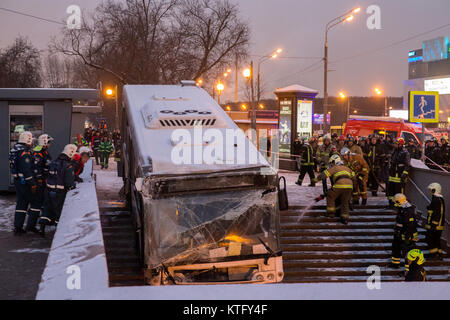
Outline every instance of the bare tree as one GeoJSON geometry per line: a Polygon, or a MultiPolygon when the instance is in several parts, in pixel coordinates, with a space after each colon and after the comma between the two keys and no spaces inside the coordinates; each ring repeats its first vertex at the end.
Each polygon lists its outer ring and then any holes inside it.
{"type": "Polygon", "coordinates": [[[99,5],[94,14],[83,20],[83,26],[81,30],[64,29],[62,40],[53,42],[52,49],[77,58],[92,69],[98,70],[97,74],[106,74],[115,78],[115,82],[128,83],[175,83],[182,79],[196,79],[200,77],[208,77],[207,73],[225,64],[237,54],[246,55],[249,38],[248,26],[239,20],[237,7],[226,0],[127,0],[123,3],[109,0],[99,5]]]}
{"type": "Polygon", "coordinates": [[[39,51],[25,38],[18,37],[10,47],[0,51],[0,87],[16,87],[20,88],[33,87],[39,87],[41,84],[41,63],[39,51]]]}

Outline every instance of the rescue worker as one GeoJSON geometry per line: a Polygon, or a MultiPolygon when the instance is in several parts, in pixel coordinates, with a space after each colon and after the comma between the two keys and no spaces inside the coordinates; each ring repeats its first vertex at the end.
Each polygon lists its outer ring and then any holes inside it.
{"type": "Polygon", "coordinates": [[[99,165],[99,154],[98,149],[102,139],[101,135],[100,137],[100,132],[97,130],[92,138],[91,142],[91,146],[93,151],[93,154],[95,158],[96,165],[99,165]]]}
{"type": "Polygon", "coordinates": [[[369,143],[368,139],[365,137],[361,137],[358,143],[359,147],[361,148],[363,157],[366,162],[368,161],[369,143]]]}
{"type": "Polygon", "coordinates": [[[50,164],[49,171],[49,175],[47,181],[47,187],[45,191],[44,206],[43,213],[39,220],[39,224],[41,225],[41,231],[44,235],[46,225],[57,225],[62,211],[67,192],[70,190],[75,188],[74,174],[72,160],[78,148],[73,144],[69,144],[64,147],[63,152],[50,164]]]}
{"type": "Polygon", "coordinates": [[[440,142],[441,140],[440,153],[440,163],[438,163],[448,171],[450,171],[450,145],[449,145],[447,140],[445,137],[441,137],[440,142]]]}
{"type": "Polygon", "coordinates": [[[422,281],[426,281],[426,272],[423,266],[425,259],[422,251],[418,249],[413,249],[408,252],[407,257],[409,269],[405,276],[405,282],[422,281]]]}
{"type": "Polygon", "coordinates": [[[44,200],[44,192],[49,170],[49,166],[52,160],[51,156],[48,151],[53,140],[53,138],[47,134],[39,135],[38,144],[33,150],[34,163],[34,167],[36,183],[36,191],[32,197],[32,201],[30,207],[30,213],[27,225],[26,231],[30,231],[36,233],[40,232],[36,228],[36,224],[41,212],[44,200]]]}
{"type": "Polygon", "coordinates": [[[31,223],[33,219],[38,212],[32,212],[28,210],[30,204],[31,204],[33,196],[36,192],[36,184],[34,174],[34,160],[31,149],[33,141],[33,137],[31,132],[26,131],[20,134],[18,141],[10,151],[9,160],[11,173],[14,179],[14,183],[16,192],[16,204],[14,222],[14,234],[19,235],[26,232],[23,228],[25,221],[26,214],[32,215],[33,218],[27,220],[31,223]]]}
{"type": "Polygon", "coordinates": [[[331,141],[332,145],[336,146],[338,145],[338,141],[339,137],[337,133],[333,133],[331,136],[331,141]]]}
{"type": "Polygon", "coordinates": [[[317,137],[313,136],[309,139],[309,144],[311,147],[313,151],[313,163],[314,163],[313,167],[313,171],[316,172],[317,172],[317,153],[319,145],[319,143],[317,137]]]}
{"type": "Polygon", "coordinates": [[[394,144],[391,136],[390,135],[386,135],[384,139],[382,135],[379,140],[383,140],[382,143],[381,143],[384,150],[385,158],[384,156],[384,161],[381,167],[381,173],[382,179],[388,186],[389,180],[389,165],[393,150],[394,150],[394,144]]]}
{"type": "Polygon", "coordinates": [[[406,147],[412,159],[421,159],[421,153],[420,148],[416,145],[414,140],[411,137],[408,141],[408,145],[406,147]]]}
{"type": "Polygon", "coordinates": [[[338,155],[332,155],[329,160],[330,167],[319,174],[315,181],[317,181],[330,178],[332,186],[326,195],[327,203],[327,217],[334,217],[337,212],[337,199],[340,203],[340,221],[344,224],[348,224],[349,214],[349,202],[352,194],[353,182],[352,183],[353,173],[348,167],[346,167],[341,159],[338,155]]]}
{"type": "MultiPolygon", "coordinates": [[[[406,253],[415,248],[416,243],[418,239],[417,225],[415,215],[415,207],[408,202],[405,195],[401,193],[397,193],[393,198],[394,205],[397,209],[396,223],[394,229],[394,236],[392,246],[392,258],[389,267],[394,268],[400,268],[401,258],[406,256],[406,253]]],[[[405,260],[405,268],[408,272],[408,266],[405,260]]]]}
{"type": "Polygon", "coordinates": [[[118,142],[118,147],[116,148],[115,149],[114,159],[117,165],[117,173],[118,177],[122,177],[123,176],[122,172],[121,157],[121,152],[120,139],[118,142]]]}
{"type": "Polygon", "coordinates": [[[303,137],[302,140],[303,142],[301,146],[300,153],[300,174],[296,183],[297,185],[301,186],[306,173],[308,173],[311,182],[309,186],[314,188],[315,184],[314,175],[314,170],[313,172],[314,166],[313,150],[308,142],[307,137],[303,137]]]}
{"type": "Polygon", "coordinates": [[[441,170],[440,169],[437,165],[440,161],[440,151],[439,147],[436,146],[436,142],[434,138],[427,141],[425,151],[425,163],[429,168],[437,170],[441,170]]]}
{"type": "Polygon", "coordinates": [[[428,258],[431,259],[437,259],[441,260],[443,257],[443,252],[441,246],[441,235],[444,229],[445,221],[445,203],[443,198],[442,193],[441,185],[437,183],[431,183],[428,187],[432,197],[430,204],[427,207],[428,214],[426,223],[425,228],[427,231],[426,238],[430,254],[428,258]]]}
{"type": "Polygon", "coordinates": [[[367,163],[363,158],[362,155],[353,153],[347,148],[343,148],[341,151],[341,155],[345,165],[351,169],[355,178],[353,180],[353,204],[359,204],[359,199],[362,198],[362,205],[367,205],[367,184],[369,173],[369,167],[367,163]]]}
{"type": "Polygon", "coordinates": [[[344,147],[345,147],[345,142],[346,140],[344,135],[341,135],[339,138],[337,146],[337,150],[340,154],[341,149],[344,147]]]}
{"type": "Polygon", "coordinates": [[[89,160],[90,156],[90,149],[86,147],[81,147],[79,151],[73,156],[72,161],[74,173],[74,180],[77,182],[83,182],[82,178],[78,177],[83,171],[85,163],[89,160]]]}
{"type": "Polygon", "coordinates": [[[74,143],[74,145],[77,147],[78,151],[81,147],[85,146],[83,147],[88,147],[89,145],[88,141],[83,137],[79,134],[77,134],[77,139],[74,143]]]}
{"type": "Polygon", "coordinates": [[[363,153],[361,148],[356,144],[355,139],[354,137],[350,135],[347,140],[347,146],[351,153],[358,154],[362,156],[363,153]]]}
{"type": "MultiPolygon", "coordinates": [[[[332,149],[333,145],[331,143],[331,139],[329,135],[328,134],[323,137],[323,144],[319,146],[317,154],[317,158],[319,166],[319,172],[322,172],[326,170],[328,166],[330,155],[331,157],[332,149]]],[[[322,185],[324,194],[327,194],[327,179],[323,179],[322,181],[322,185]]]]}
{"type": "Polygon", "coordinates": [[[372,192],[372,196],[376,196],[379,188],[379,184],[382,179],[381,176],[381,167],[384,162],[384,156],[385,158],[384,149],[379,142],[377,135],[374,134],[369,136],[369,141],[367,151],[367,162],[369,166],[369,173],[368,186],[372,192]]]}
{"type": "Polygon", "coordinates": [[[403,194],[404,190],[408,177],[408,173],[410,166],[410,157],[408,151],[404,147],[405,143],[403,137],[396,140],[394,146],[394,150],[391,156],[389,166],[389,181],[387,187],[387,196],[391,207],[393,204],[393,199],[394,195],[399,193],[403,194]]]}
{"type": "Polygon", "coordinates": [[[101,169],[108,169],[109,159],[109,158],[111,154],[114,150],[114,148],[111,142],[107,136],[102,136],[102,141],[99,146],[98,149],[100,156],[101,169]]]}

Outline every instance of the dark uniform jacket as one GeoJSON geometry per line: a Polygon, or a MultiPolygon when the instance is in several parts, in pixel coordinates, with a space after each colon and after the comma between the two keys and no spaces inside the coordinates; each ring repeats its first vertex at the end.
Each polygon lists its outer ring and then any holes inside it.
{"type": "Polygon", "coordinates": [[[23,184],[27,183],[31,185],[35,185],[34,166],[34,158],[30,149],[27,145],[21,143],[17,143],[10,151],[10,164],[11,172],[14,178],[19,178],[23,184]]]}
{"type": "Polygon", "coordinates": [[[47,149],[41,146],[36,146],[33,150],[33,154],[35,162],[34,163],[34,168],[36,179],[39,180],[45,181],[48,175],[49,165],[50,164],[52,160],[50,155],[47,149]]]}
{"type": "Polygon", "coordinates": [[[408,151],[404,148],[399,147],[392,152],[389,168],[389,181],[391,182],[400,183],[405,180],[405,174],[407,177],[410,166],[410,156],[408,151]]]}
{"type": "Polygon", "coordinates": [[[382,144],[381,144],[377,142],[376,144],[369,143],[367,146],[368,149],[367,154],[367,159],[368,163],[371,168],[377,168],[381,167],[384,162],[386,156],[385,151],[385,149],[382,144]]]}
{"type": "Polygon", "coordinates": [[[432,146],[427,146],[425,150],[425,156],[427,157],[425,160],[425,164],[431,168],[437,169],[434,163],[440,164],[439,163],[441,162],[440,157],[440,151],[439,147],[432,146]],[[429,160],[431,159],[432,161],[429,160]]]}
{"type": "Polygon", "coordinates": [[[49,176],[47,180],[47,185],[48,189],[64,191],[67,191],[75,188],[75,177],[74,172],[73,165],[70,158],[65,154],[61,153],[56,160],[53,161],[50,165],[49,172],[49,176]]]}
{"type": "Polygon", "coordinates": [[[331,143],[327,145],[325,143],[320,146],[319,146],[317,154],[317,159],[320,166],[320,168],[324,168],[328,167],[329,158],[330,158],[333,145],[331,143]]]}
{"type": "Polygon", "coordinates": [[[405,277],[405,281],[407,282],[416,281],[426,281],[426,272],[422,265],[417,265],[417,263],[413,262],[410,266],[408,271],[405,277]]]}
{"type": "Polygon", "coordinates": [[[94,150],[98,150],[99,145],[100,145],[102,137],[100,136],[101,135],[97,136],[96,135],[92,137],[92,141],[91,142],[93,151],[94,150]]]}
{"type": "Polygon", "coordinates": [[[314,165],[314,154],[313,149],[309,144],[305,143],[306,144],[303,144],[300,150],[301,162],[302,165],[305,166],[314,165]]]}
{"type": "Polygon", "coordinates": [[[398,208],[396,219],[396,224],[394,228],[394,232],[397,236],[401,236],[402,240],[411,240],[418,237],[417,226],[415,215],[415,207],[408,203],[403,206],[398,208]]]}
{"type": "Polygon", "coordinates": [[[429,230],[437,230],[439,231],[444,229],[445,221],[445,203],[443,197],[434,195],[433,194],[431,202],[427,207],[428,213],[427,222],[425,228],[429,230]]]}
{"type": "MultiPolygon", "coordinates": [[[[440,150],[440,164],[444,166],[449,166],[450,162],[450,145],[447,143],[445,143],[441,145],[440,150]]],[[[450,168],[447,168],[447,170],[450,169],[450,168]]]]}
{"type": "Polygon", "coordinates": [[[406,148],[410,154],[410,157],[416,159],[420,159],[421,157],[421,152],[419,147],[413,144],[413,145],[408,144],[406,147],[406,148]]]}

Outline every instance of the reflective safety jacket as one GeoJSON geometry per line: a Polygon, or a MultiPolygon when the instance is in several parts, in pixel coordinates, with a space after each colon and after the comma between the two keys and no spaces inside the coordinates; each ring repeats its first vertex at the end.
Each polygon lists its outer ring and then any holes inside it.
{"type": "Polygon", "coordinates": [[[389,182],[400,183],[404,182],[404,176],[407,175],[410,167],[410,156],[408,151],[403,148],[399,147],[392,152],[389,168],[389,182]]]}
{"type": "Polygon", "coordinates": [[[9,157],[11,173],[14,178],[18,178],[25,183],[27,182],[33,184],[35,183],[34,178],[34,158],[30,149],[26,144],[18,143],[11,149],[9,157]]]}
{"type": "Polygon", "coordinates": [[[410,204],[411,203],[406,202],[402,207],[398,207],[397,210],[398,210],[396,218],[396,224],[394,228],[394,234],[401,237],[402,240],[412,240],[418,238],[417,225],[415,214],[415,207],[410,204]]]}
{"type": "Polygon", "coordinates": [[[75,187],[74,173],[73,166],[69,157],[65,154],[61,153],[56,160],[52,161],[49,168],[49,175],[47,181],[47,186],[49,190],[56,191],[67,191],[75,187]]]}
{"type": "Polygon", "coordinates": [[[306,144],[303,144],[300,150],[301,164],[301,165],[306,166],[314,165],[313,150],[313,149],[308,143],[304,143],[306,144]]]}
{"type": "Polygon", "coordinates": [[[368,178],[369,172],[369,167],[367,163],[362,156],[362,155],[357,154],[353,154],[351,155],[350,156],[349,161],[345,163],[354,173],[355,175],[360,176],[365,180],[368,178]]]}
{"type": "Polygon", "coordinates": [[[33,149],[34,163],[34,168],[36,179],[46,179],[48,175],[48,170],[52,159],[47,149],[42,146],[37,146],[33,149]]]}
{"type": "Polygon", "coordinates": [[[428,213],[427,222],[425,226],[426,230],[437,230],[439,231],[444,230],[445,218],[445,203],[443,197],[434,195],[433,194],[431,202],[427,207],[428,213]]]}
{"type": "Polygon", "coordinates": [[[318,149],[317,156],[318,163],[320,164],[320,168],[324,168],[328,167],[328,164],[329,160],[333,145],[331,143],[327,145],[326,144],[322,144],[318,149]]]}
{"type": "Polygon", "coordinates": [[[111,142],[109,141],[102,141],[99,146],[98,151],[101,153],[109,153],[109,154],[113,152],[114,150],[114,148],[111,142]]]}
{"type": "Polygon", "coordinates": [[[325,170],[318,175],[317,179],[318,181],[330,178],[333,188],[344,189],[353,189],[353,180],[354,174],[351,169],[346,166],[342,165],[335,165],[330,168],[325,170]]]}

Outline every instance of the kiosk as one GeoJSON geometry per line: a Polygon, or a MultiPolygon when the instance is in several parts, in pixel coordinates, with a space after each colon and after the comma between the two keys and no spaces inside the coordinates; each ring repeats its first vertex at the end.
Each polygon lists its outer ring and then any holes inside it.
{"type": "Polygon", "coordinates": [[[314,115],[313,101],[319,91],[295,84],[284,88],[279,88],[274,91],[278,102],[279,117],[278,121],[279,125],[279,136],[280,168],[283,169],[295,170],[295,161],[286,161],[291,158],[292,147],[295,138],[304,136],[311,137],[312,135],[313,113],[314,115]]]}

